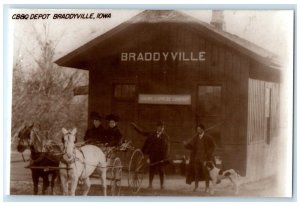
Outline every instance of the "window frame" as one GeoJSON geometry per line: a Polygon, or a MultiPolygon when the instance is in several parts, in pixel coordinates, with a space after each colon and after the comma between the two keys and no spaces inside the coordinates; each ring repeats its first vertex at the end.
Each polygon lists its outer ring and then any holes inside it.
{"type": "Polygon", "coordinates": [[[208,84],[198,84],[197,87],[196,97],[197,95],[196,103],[197,107],[196,105],[197,114],[202,117],[218,117],[218,116],[222,117],[223,115],[222,111],[223,111],[222,101],[223,85],[221,84],[215,83],[217,84],[210,83],[206,83],[208,84]],[[220,89],[220,101],[218,107],[219,105],[220,111],[218,113],[214,114],[200,113],[199,102],[201,101],[199,97],[200,87],[219,87],[220,89]]]}
{"type": "Polygon", "coordinates": [[[114,100],[121,101],[134,101],[136,100],[137,92],[137,85],[134,83],[114,83],[112,86],[112,96],[114,100]],[[129,91],[131,90],[129,88],[128,90],[127,93],[132,95],[128,96],[127,96],[123,94],[122,93],[125,91],[122,91],[122,90],[124,86],[130,86],[128,87],[132,86],[133,87],[132,92],[128,92],[129,91]],[[116,95],[116,89],[119,85],[121,87],[121,91],[121,95],[116,95]]]}

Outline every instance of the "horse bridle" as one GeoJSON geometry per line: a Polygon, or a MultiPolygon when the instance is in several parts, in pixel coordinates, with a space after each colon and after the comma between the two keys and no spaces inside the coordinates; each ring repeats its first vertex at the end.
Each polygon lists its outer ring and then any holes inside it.
{"type": "MultiPolygon", "coordinates": [[[[62,156],[62,162],[68,165],[69,165],[75,162],[76,160],[76,152],[75,143],[73,147],[72,155],[71,157],[67,159],[65,157],[67,156],[68,158],[68,155],[67,150],[66,152],[69,142],[70,141],[64,141],[64,150],[62,156]]],[[[71,133],[69,130],[67,134],[64,134],[68,136],[68,140],[69,140],[69,136],[71,133]]]]}
{"type": "MultiPolygon", "coordinates": [[[[19,135],[19,140],[18,147],[20,144],[20,142],[22,142],[22,146],[25,146],[23,147],[25,147],[23,151],[21,153],[20,151],[23,161],[25,162],[30,160],[30,158],[27,160],[25,159],[24,154],[23,154],[26,149],[29,148],[30,148],[30,144],[29,139],[31,138],[27,138],[23,136],[25,135],[23,133],[21,137],[19,135]],[[26,146],[23,145],[25,145],[25,143],[27,143],[26,146]]],[[[31,132],[30,130],[29,132],[31,132]]]]}
{"type": "MultiPolygon", "coordinates": [[[[24,138],[25,134],[21,134],[23,135],[19,136],[19,142],[18,146],[19,145],[21,141],[22,142],[22,146],[24,145],[25,148],[24,149],[22,152],[20,152],[22,156],[23,161],[25,162],[30,160],[30,158],[27,160],[25,160],[24,154],[23,154],[25,150],[31,147],[32,146],[36,149],[37,145],[36,147],[36,142],[34,141],[30,142],[30,137],[28,138],[29,137],[25,137],[24,138]]],[[[39,142],[42,142],[41,138],[42,139],[34,129],[26,128],[27,129],[31,129],[27,132],[29,132],[29,136],[32,131],[37,138],[39,142]]],[[[44,149],[44,146],[43,147],[44,149]]]]}

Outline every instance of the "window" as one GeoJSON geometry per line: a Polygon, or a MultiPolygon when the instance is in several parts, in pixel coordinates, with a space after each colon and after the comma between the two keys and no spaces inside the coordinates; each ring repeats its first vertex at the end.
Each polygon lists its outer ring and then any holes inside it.
{"type": "Polygon", "coordinates": [[[204,116],[217,116],[221,114],[221,86],[199,86],[198,91],[198,109],[199,115],[204,116]]]}
{"type": "Polygon", "coordinates": [[[221,93],[222,87],[219,85],[199,85],[198,88],[197,109],[197,114],[196,119],[197,123],[202,123],[206,128],[210,128],[207,132],[208,135],[212,136],[218,146],[219,145],[221,144],[221,127],[220,123],[222,120],[222,114],[221,93]]]}
{"type": "Polygon", "coordinates": [[[121,100],[134,100],[136,95],[136,86],[133,84],[115,84],[114,87],[114,98],[121,100]]]}

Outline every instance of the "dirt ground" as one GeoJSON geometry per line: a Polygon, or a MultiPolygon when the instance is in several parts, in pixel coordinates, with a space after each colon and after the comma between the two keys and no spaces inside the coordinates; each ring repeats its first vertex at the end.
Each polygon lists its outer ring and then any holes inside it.
{"type": "MultiPolygon", "coordinates": [[[[162,191],[159,187],[159,180],[158,176],[155,176],[153,188],[151,190],[147,188],[148,184],[148,175],[146,174],[143,180],[141,189],[138,194],[133,194],[130,187],[128,186],[127,175],[124,171],[121,186],[122,184],[120,195],[123,196],[201,196],[206,197],[211,195],[204,192],[204,183],[202,182],[198,191],[194,192],[193,189],[193,185],[187,185],[185,182],[185,177],[178,175],[171,175],[166,176],[165,187],[162,191]]],[[[247,182],[243,177],[241,180],[240,191],[238,195],[235,195],[231,185],[229,181],[222,181],[217,188],[214,196],[221,197],[219,196],[234,197],[278,197],[282,196],[279,185],[277,185],[275,176],[255,182],[247,182]]],[[[11,165],[10,195],[33,195],[33,187],[30,170],[24,168],[29,162],[23,162],[20,154],[16,153],[17,154],[12,154],[11,165]]],[[[88,195],[93,196],[101,196],[103,192],[99,179],[92,178],[92,186],[88,195]]],[[[61,195],[60,185],[56,185],[55,190],[56,195],[61,195]]],[[[76,196],[81,194],[81,189],[79,185],[76,192],[76,196]]],[[[41,194],[41,188],[42,180],[40,180],[39,189],[39,194],[41,194]]]]}
{"type": "MultiPolygon", "coordinates": [[[[193,186],[187,185],[185,184],[184,177],[172,176],[167,179],[165,189],[160,190],[158,184],[154,184],[154,188],[150,190],[144,184],[138,194],[132,193],[126,182],[123,186],[122,185],[120,196],[185,196],[201,196],[206,197],[211,195],[203,191],[204,187],[200,185],[201,186],[198,191],[194,192],[193,190],[193,186]]],[[[220,197],[224,196],[229,197],[276,197],[280,196],[277,190],[274,186],[273,178],[269,178],[259,182],[249,183],[241,185],[239,194],[235,195],[233,190],[229,184],[228,185],[222,184],[224,185],[218,187],[214,196],[220,197]]],[[[33,186],[32,182],[28,181],[12,181],[10,191],[12,195],[32,195],[33,190],[33,186]]],[[[100,196],[104,193],[100,184],[93,184],[89,192],[88,196],[100,196]]],[[[55,191],[56,195],[61,195],[61,192],[59,186],[56,186],[55,191]]],[[[81,194],[81,189],[79,185],[76,192],[76,196],[81,194]]],[[[39,185],[39,191],[41,191],[41,185],[39,185]]],[[[143,182],[147,182],[146,178],[143,182]]],[[[158,183],[158,181],[155,182],[158,183]]]]}

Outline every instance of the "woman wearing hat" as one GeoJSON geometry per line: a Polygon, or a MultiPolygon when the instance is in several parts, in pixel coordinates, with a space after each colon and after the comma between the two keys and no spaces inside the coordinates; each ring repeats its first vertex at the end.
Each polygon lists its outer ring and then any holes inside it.
{"type": "Polygon", "coordinates": [[[92,127],[87,130],[84,137],[84,141],[90,143],[104,143],[104,140],[105,130],[101,124],[101,120],[102,120],[101,116],[96,112],[91,112],[90,117],[93,123],[92,127]]]}
{"type": "Polygon", "coordinates": [[[150,190],[152,188],[152,184],[155,172],[158,172],[160,179],[160,185],[162,190],[164,187],[164,168],[163,168],[166,163],[168,163],[169,143],[169,138],[164,132],[164,124],[162,121],[158,121],[156,125],[156,130],[152,132],[146,132],[140,129],[135,123],[131,123],[131,124],[137,132],[141,134],[147,138],[142,149],[143,153],[149,155],[150,162],[149,171],[149,186],[150,190]]]}
{"type": "Polygon", "coordinates": [[[106,116],[106,120],[108,121],[108,127],[106,131],[105,140],[106,146],[112,147],[115,146],[120,146],[122,143],[123,137],[117,125],[119,120],[119,118],[118,116],[114,114],[111,114],[106,116]]]}

